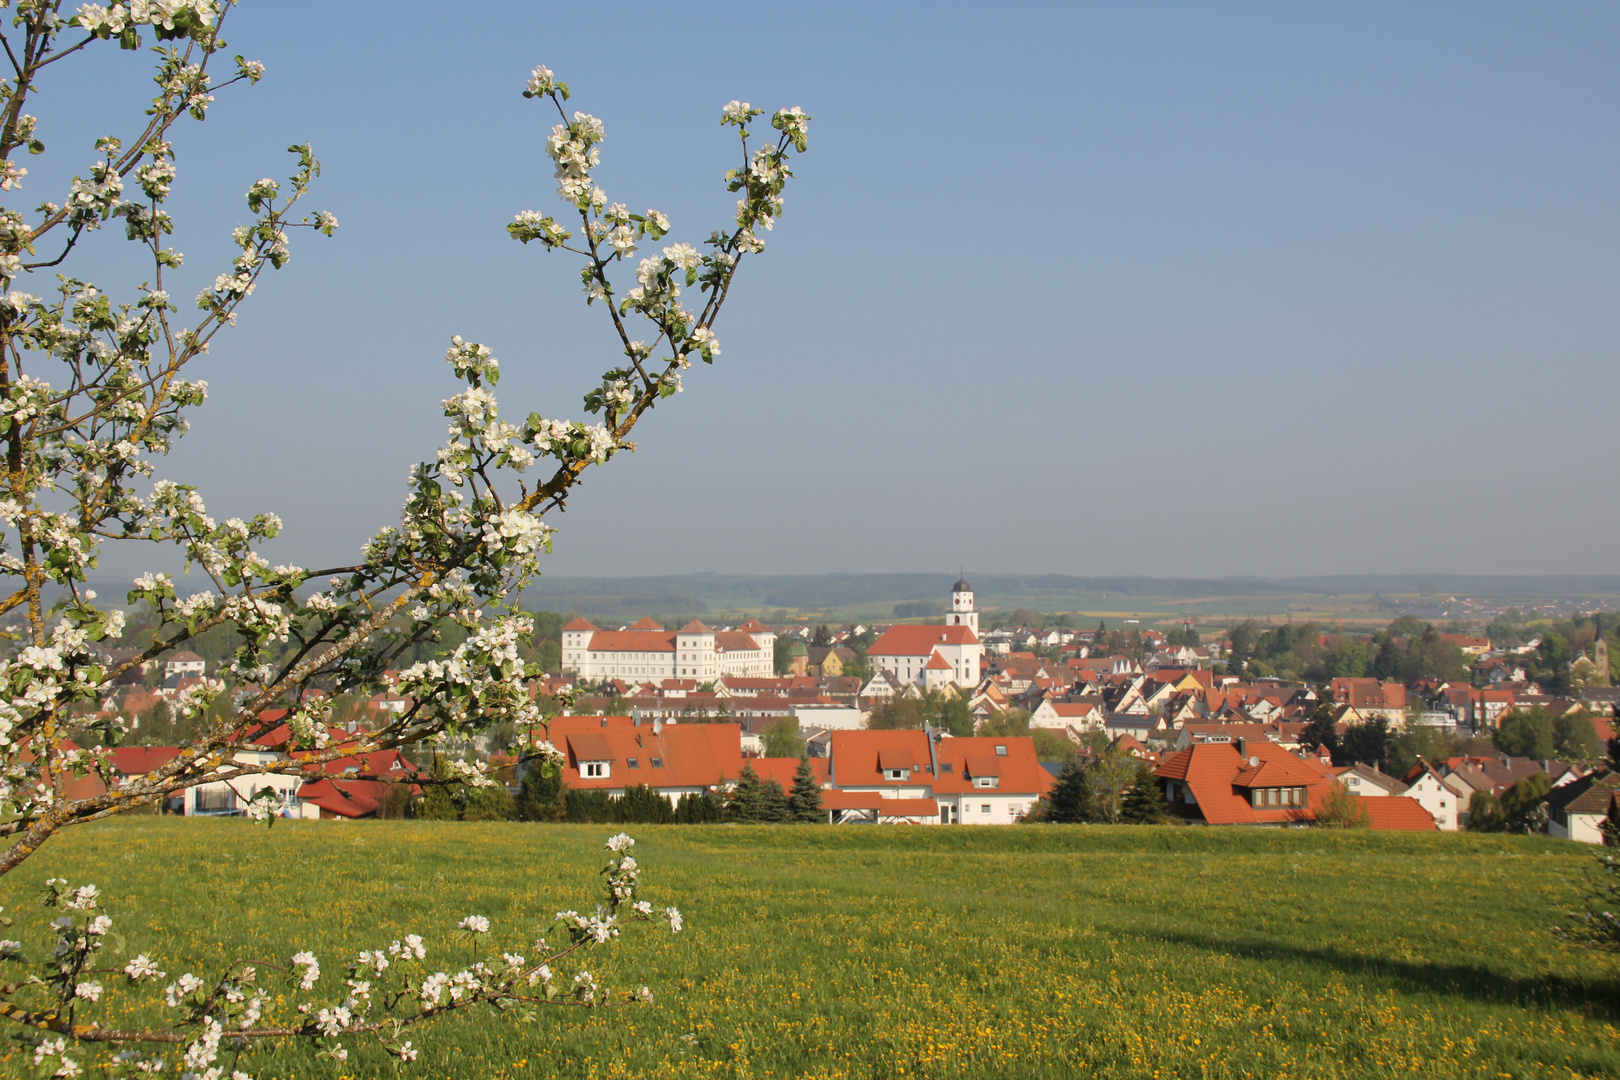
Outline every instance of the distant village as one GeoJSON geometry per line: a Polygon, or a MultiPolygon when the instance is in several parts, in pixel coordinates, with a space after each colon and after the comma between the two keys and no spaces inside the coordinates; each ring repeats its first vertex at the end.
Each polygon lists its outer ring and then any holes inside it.
{"type": "MultiPolygon", "coordinates": [[[[981,625],[972,586],[962,578],[928,621],[873,625],[667,625],[649,618],[615,628],[577,617],[557,627],[551,674],[530,687],[535,697],[563,703],[549,736],[566,758],[557,787],[598,799],[735,800],[738,784],[816,790],[812,818],[834,824],[1010,824],[1047,817],[1064,771],[1094,769],[1092,782],[1156,802],[1154,818],[1198,824],[1285,826],[1320,824],[1331,814],[1372,829],[1446,830],[1491,827],[1601,843],[1608,820],[1620,821],[1620,774],[1612,768],[1615,703],[1602,615],[1576,621],[1568,634],[1478,636],[1443,632],[1409,616],[1362,638],[1313,626],[1239,624],[1213,631],[1072,625],[981,625]]],[[[165,810],[188,815],[235,815],[268,790],[286,816],[335,819],[404,816],[422,801],[427,762],[390,750],[178,791],[165,810]]],[[[113,762],[120,775],[143,775],[175,757],[182,741],[168,706],[210,674],[204,656],[182,650],[101,704],[135,725],[113,762]]],[[[486,760],[514,797],[523,788],[527,763],[495,732],[442,750],[486,760]]],[[[412,700],[388,690],[342,711],[339,731],[354,742],[380,718],[409,709],[412,700]]],[[[297,760],[281,711],[266,713],[244,761],[259,765],[297,760]]]]}

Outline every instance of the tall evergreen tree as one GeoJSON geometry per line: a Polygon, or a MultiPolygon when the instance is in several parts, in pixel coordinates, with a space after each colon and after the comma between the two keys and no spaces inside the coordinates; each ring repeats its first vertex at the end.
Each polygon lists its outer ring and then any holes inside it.
{"type": "Polygon", "coordinates": [[[1083,823],[1093,819],[1094,804],[1092,788],[1084,768],[1078,760],[1071,760],[1062,767],[1046,797],[1047,805],[1044,820],[1053,823],[1083,823]]]}
{"type": "Polygon", "coordinates": [[[1160,824],[1165,820],[1166,811],[1163,793],[1151,768],[1144,763],[1138,765],[1136,776],[1123,798],[1120,820],[1128,824],[1160,824]]]}
{"type": "Polygon", "coordinates": [[[792,820],[812,824],[825,822],[822,804],[821,789],[814,776],[808,755],[801,755],[795,774],[792,789],[787,798],[792,820]]]}
{"type": "Polygon", "coordinates": [[[763,781],[762,788],[764,815],[762,821],[768,823],[786,823],[794,821],[787,794],[779,782],[773,779],[763,781]]]}
{"type": "Polygon", "coordinates": [[[737,781],[727,798],[726,820],[739,823],[756,823],[769,820],[763,781],[750,764],[745,763],[737,781]]]}

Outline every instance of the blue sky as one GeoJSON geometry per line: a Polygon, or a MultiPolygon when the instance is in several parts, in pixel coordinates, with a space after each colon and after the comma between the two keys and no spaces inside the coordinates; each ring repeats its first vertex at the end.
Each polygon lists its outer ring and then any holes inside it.
{"type": "MultiPolygon", "coordinates": [[[[208,121],[180,133],[176,208],[192,293],[229,261],[227,230],[247,216],[240,194],[260,175],[286,175],[286,145],[311,140],[326,169],[311,199],[343,223],[333,240],[299,236],[291,266],[264,282],[205,366],[214,395],[165,472],[200,487],[220,514],[276,510],[290,527],[273,556],[315,566],[347,561],[371,530],[396,519],[408,464],[431,455],[444,430],[437,403],[455,390],[441,357],[452,333],[489,344],[502,361],[504,413],[571,416],[615,353],[602,312],[584,307],[574,258],[512,243],[503,227],[517,209],[558,207],[542,142],[551,121],[519,93],[530,67],[545,62],[607,126],[600,180],[612,199],[669,213],[676,238],[697,242],[730,213],[721,178],[735,151],[717,116],[730,98],[811,112],[811,144],[765,256],[744,269],[718,330],[724,354],[637,430],[641,449],[594,473],[564,514],[550,572],[565,574],[954,570],[1220,576],[1350,572],[1617,572],[1614,430],[1620,279],[1620,8],[1605,4],[442,5],[246,1],[228,19],[230,47],[268,64],[260,87],[222,94],[208,121]]],[[[93,136],[136,121],[138,103],[108,119],[106,103],[144,94],[145,57],[108,51],[51,86],[37,108],[50,153],[31,163],[29,197],[45,198],[88,163],[93,136]]],[[[112,286],[129,264],[110,230],[88,246],[76,272],[112,286]]],[[[105,570],[143,569],[141,559],[109,554],[105,570]]]]}

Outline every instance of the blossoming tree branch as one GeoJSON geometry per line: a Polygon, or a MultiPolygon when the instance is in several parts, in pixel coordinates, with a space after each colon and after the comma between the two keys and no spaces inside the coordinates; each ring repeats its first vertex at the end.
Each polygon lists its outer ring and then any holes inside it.
{"type": "MultiPolygon", "coordinates": [[[[565,209],[555,216],[523,210],[507,228],[513,239],[578,256],[585,301],[611,322],[621,353],[583,400],[587,419],[503,419],[495,394],[500,365],[484,346],[454,337],[445,359],[464,389],[443,401],[450,435],[433,460],[413,466],[400,523],[379,529],[354,563],[314,570],[270,563],[257,549],[282,529],[275,513],[216,521],[195,485],[158,477],[155,468],[207,397],[207,383],[186,370],[233,321],[265,272],[285,266],[295,230],[333,235],[336,218],[303,206],[321,168],[308,145],[290,147],[295,163],[285,182],[261,178],[246,190],[247,221],[231,234],[238,253],[195,298],[193,315],[167,291],[184,264],[167,206],[178,167],[170,129],[205,117],[221,89],[260,81],[264,66],[236,55],[228,75],[218,76],[225,9],[215,0],[136,0],[64,11],[62,0],[0,0],[0,104],[0,433],[6,455],[0,571],[10,578],[0,613],[23,612],[21,639],[0,666],[0,875],[13,871],[60,829],[155,804],[179,789],[266,772],[296,773],[338,758],[422,744],[511,722],[532,756],[555,768],[546,715],[532,700],[519,648],[534,626],[511,606],[553,541],[545,515],[562,507],[585,471],[624,450],[640,417],[681,389],[682,372],[720,354],[714,328],[742,259],[760,253],[782,207],[791,156],[806,150],[808,117],[797,107],[773,114],[768,139],[753,132],[762,111],[733,100],[720,118],[740,139],[740,159],[724,180],[737,197],[735,220],[698,245],[664,242],[672,223],[656,209],[634,214],[593,181],[605,129],[596,117],[568,110],[569,87],[538,67],[522,93],[557,116],[545,141],[565,209]],[[25,160],[46,150],[28,105],[51,81],[110,48],[138,49],[154,38],[156,92],[138,129],[102,136],[64,195],[27,210],[25,160]],[[118,677],[213,630],[234,635],[233,700],[213,709],[227,682],[212,678],[184,692],[174,708],[203,723],[176,759],[144,776],[119,776],[111,758],[126,721],[92,715],[118,677]],[[124,636],[124,613],[98,604],[87,578],[104,544],[171,544],[211,588],[181,596],[168,573],[142,574],[126,598],[151,610],[158,626],[124,662],[107,663],[101,644],[124,636]],[[146,280],[115,290],[68,273],[85,234],[117,224],[151,262],[146,280]],[[400,669],[395,689],[413,702],[374,731],[334,738],[329,729],[333,696],[380,691],[385,673],[425,647],[435,658],[400,669]],[[264,730],[261,713],[285,708],[289,753],[272,764],[236,760],[264,730]],[[73,798],[69,780],[97,777],[101,794],[73,798]],[[465,630],[461,644],[434,649],[443,624],[465,630]]],[[[98,1028],[75,1019],[99,994],[58,963],[55,1006],[2,1009],[36,1028],[93,1039],[98,1028]]],[[[239,971],[216,984],[170,987],[196,1026],[219,1025],[252,995],[239,971]]],[[[336,1038],[379,999],[354,992],[342,1022],[306,1016],[296,1030],[336,1038]]],[[[96,953],[95,915],[84,927],[63,915],[58,957],[96,953]]],[[[485,964],[474,999],[512,992],[485,964]]],[[[477,764],[458,763],[463,783],[489,784],[477,764]]],[[[267,819],[281,807],[257,797],[249,813],[267,819]]],[[[137,982],[152,973],[135,964],[122,975],[137,982]]],[[[63,885],[47,905],[67,905],[63,885]]]]}

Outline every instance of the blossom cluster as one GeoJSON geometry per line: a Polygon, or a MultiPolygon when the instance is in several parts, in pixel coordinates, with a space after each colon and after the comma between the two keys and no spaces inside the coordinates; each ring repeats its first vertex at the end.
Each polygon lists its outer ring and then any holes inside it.
{"type": "MultiPolygon", "coordinates": [[[[54,1076],[76,1076],[98,1049],[128,1046],[103,1063],[141,1073],[161,1073],[171,1066],[159,1055],[173,1030],[183,1034],[178,1063],[182,1072],[199,1077],[224,1076],[219,1061],[228,1041],[272,1038],[291,1030],[331,1060],[348,1060],[347,1038],[370,1036],[401,1062],[415,1060],[418,1051],[403,1031],[436,1016],[480,1004],[500,1008],[519,1003],[597,1007],[652,1001],[648,987],[614,992],[583,967],[569,979],[558,976],[559,965],[618,939],[626,923],[660,921],[651,904],[634,899],[638,867],[629,853],[635,841],[622,834],[608,840],[611,874],[605,902],[591,915],[559,911],[556,919],[566,933],[567,944],[551,948],[544,937],[533,941],[533,950],[494,947],[495,927],[487,917],[472,913],[459,921],[455,936],[465,939],[472,952],[464,966],[437,968],[421,935],[413,934],[358,953],[341,966],[341,981],[325,1000],[311,996],[324,985],[321,961],[312,951],[298,950],[284,963],[236,961],[215,979],[187,970],[171,979],[152,957],[140,952],[120,968],[109,968],[102,958],[114,929],[99,889],[58,878],[47,880],[41,910],[51,917],[45,934],[55,947],[37,954],[17,941],[0,941],[0,963],[34,968],[35,974],[16,981],[40,998],[12,1016],[34,1026],[33,1063],[54,1076]],[[112,1008],[114,982],[127,996],[145,987],[160,995],[169,1023],[141,1038],[86,1022],[85,1010],[112,1008]]],[[[678,911],[664,909],[672,932],[682,929],[678,911]]]]}

